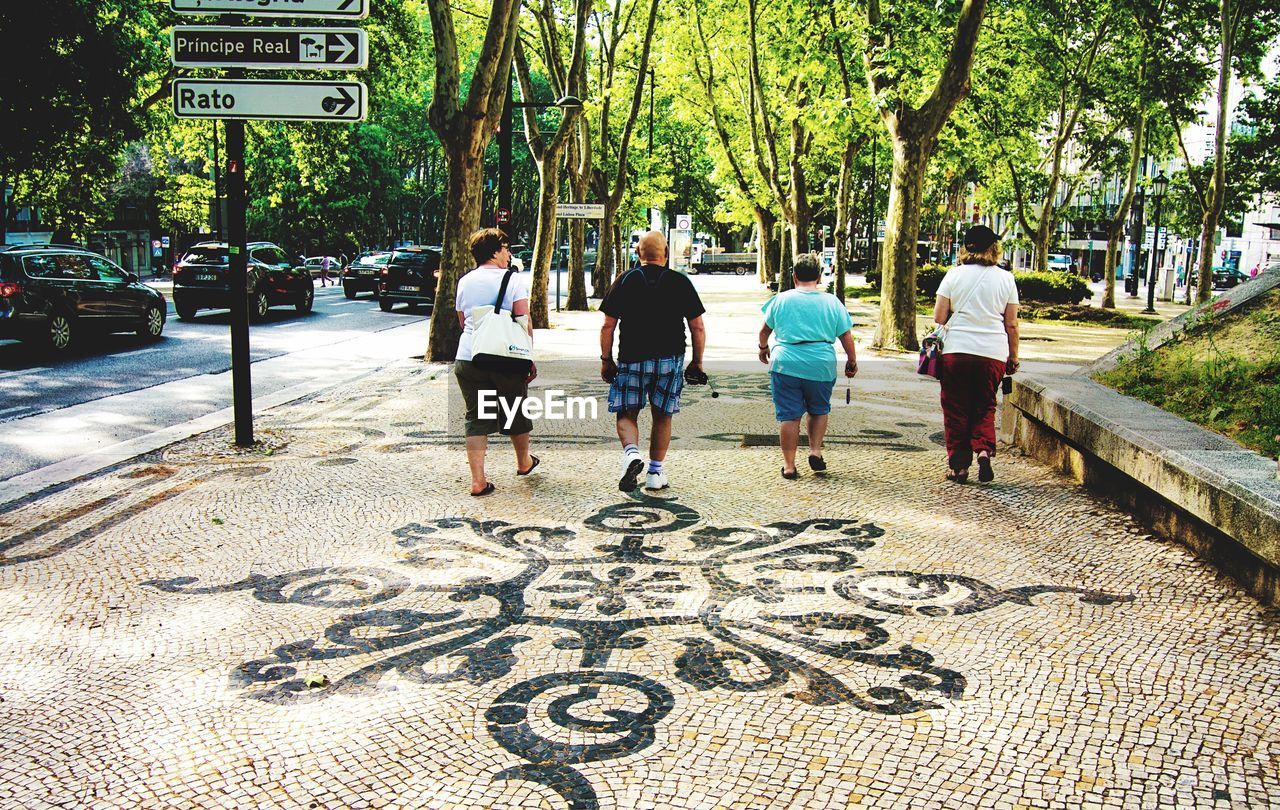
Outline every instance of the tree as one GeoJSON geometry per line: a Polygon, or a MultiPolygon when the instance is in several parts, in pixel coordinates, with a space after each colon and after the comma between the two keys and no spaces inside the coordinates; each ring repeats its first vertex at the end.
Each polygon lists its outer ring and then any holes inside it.
{"type": "Polygon", "coordinates": [[[917,240],[919,230],[925,171],[939,134],[959,100],[967,93],[986,0],[962,0],[947,58],[931,83],[917,66],[929,62],[924,55],[933,50],[937,33],[918,21],[928,19],[928,13],[913,3],[899,3],[883,13],[879,0],[867,0],[867,47],[864,57],[870,94],[888,133],[893,156],[884,245],[881,254],[882,282],[880,321],[873,341],[875,346],[913,350],[918,348],[915,326],[917,240]],[[923,91],[929,92],[924,101],[914,105],[913,99],[923,91]]]}
{"type": "Polygon", "coordinates": [[[1201,227],[1197,293],[1198,301],[1207,302],[1212,294],[1212,275],[1214,252],[1207,247],[1214,244],[1227,198],[1226,150],[1229,125],[1229,91],[1233,75],[1256,73],[1260,55],[1275,38],[1280,12],[1273,3],[1265,3],[1254,0],[1219,0],[1217,17],[1218,72],[1213,169],[1208,186],[1201,195],[1204,209],[1201,227]]]}
{"type": "Polygon", "coordinates": [[[603,74],[600,91],[599,124],[601,149],[591,176],[591,183],[599,200],[604,206],[604,216],[601,223],[593,288],[602,294],[616,275],[626,267],[616,254],[621,247],[615,225],[620,207],[628,189],[630,145],[643,100],[644,82],[648,69],[654,29],[661,0],[649,0],[647,21],[638,41],[639,52],[637,63],[633,66],[635,77],[630,100],[614,150],[610,155],[612,98],[622,90],[618,71],[621,53],[619,49],[630,29],[633,16],[643,0],[615,0],[611,12],[604,16],[596,14],[603,74]],[[607,165],[609,159],[613,160],[612,173],[607,165]]]}
{"type": "MultiPolygon", "coordinates": [[[[147,110],[141,100],[167,60],[163,44],[154,32],[162,27],[154,14],[155,5],[141,0],[48,0],[36,10],[10,2],[0,7],[0,29],[10,33],[5,45],[5,87],[0,102],[0,193],[7,184],[14,188],[14,204],[38,206],[66,233],[85,238],[92,223],[105,212],[106,189],[118,171],[123,147],[142,134],[147,110]]],[[[3,240],[4,217],[0,217],[0,244],[3,240]]]]}
{"type": "Polygon", "coordinates": [[[435,72],[434,91],[428,110],[428,121],[439,138],[446,158],[447,186],[442,257],[431,323],[427,360],[445,361],[454,359],[461,331],[454,309],[457,280],[470,269],[471,259],[467,240],[480,224],[484,152],[501,118],[503,104],[506,97],[518,28],[520,0],[493,0],[487,20],[483,40],[464,101],[461,96],[461,60],[452,7],[447,0],[427,0],[434,43],[435,72]]]}
{"type": "MultiPolygon", "coordinates": [[[[547,299],[549,272],[554,257],[561,165],[565,151],[576,128],[581,108],[564,109],[562,120],[550,140],[544,139],[539,128],[536,109],[527,106],[524,110],[525,136],[539,173],[539,197],[536,233],[533,257],[531,315],[535,328],[549,327],[547,299]]],[[[590,0],[576,0],[571,52],[566,67],[554,0],[545,0],[541,5],[532,7],[542,47],[542,61],[547,70],[552,91],[558,99],[570,94],[580,99],[585,95],[584,67],[586,26],[591,6],[590,0]]],[[[533,101],[533,85],[527,60],[517,41],[516,59],[521,95],[527,101],[533,101]]],[[[570,310],[587,310],[583,273],[570,273],[570,310]]]]}

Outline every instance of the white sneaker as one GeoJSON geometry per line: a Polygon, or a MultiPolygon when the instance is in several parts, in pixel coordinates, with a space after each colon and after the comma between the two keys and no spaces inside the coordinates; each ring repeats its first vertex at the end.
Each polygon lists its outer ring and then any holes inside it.
{"type": "Polygon", "coordinates": [[[625,492],[634,491],[637,486],[639,476],[645,465],[641,456],[636,453],[624,455],[623,459],[621,476],[618,485],[619,490],[625,492]]]}
{"type": "Polygon", "coordinates": [[[668,482],[664,473],[660,472],[649,472],[647,475],[645,489],[652,490],[661,490],[668,488],[668,482]]]}

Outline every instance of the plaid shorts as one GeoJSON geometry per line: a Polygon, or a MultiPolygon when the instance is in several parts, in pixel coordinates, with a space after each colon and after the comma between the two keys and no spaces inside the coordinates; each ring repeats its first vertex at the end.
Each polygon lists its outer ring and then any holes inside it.
{"type": "Polygon", "coordinates": [[[647,402],[669,415],[679,412],[679,402],[684,383],[683,372],[683,354],[669,357],[645,360],[631,363],[619,363],[616,377],[610,387],[607,410],[611,413],[640,410],[647,402]]]}

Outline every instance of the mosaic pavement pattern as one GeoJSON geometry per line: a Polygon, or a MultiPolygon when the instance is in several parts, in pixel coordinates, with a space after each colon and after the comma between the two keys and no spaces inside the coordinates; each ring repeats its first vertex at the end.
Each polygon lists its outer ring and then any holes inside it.
{"type": "MultiPolygon", "coordinates": [[[[534,434],[539,473],[517,479],[507,447],[490,448],[494,497],[471,500],[458,439],[448,430],[447,380],[406,362],[338,392],[262,415],[257,451],[231,451],[226,430],[204,435],[0,514],[0,808],[101,807],[457,808],[1280,807],[1280,621],[1180,547],[1149,535],[1105,503],[1018,457],[1001,456],[994,486],[944,484],[935,388],[890,362],[865,361],[848,406],[838,388],[824,473],[783,481],[764,375],[736,369],[713,374],[716,391],[691,390],[668,464],[672,488],[658,495],[618,493],[611,424],[584,420],[534,434]]],[[[584,379],[592,367],[559,362],[543,368],[545,386],[584,379]]],[[[577,382],[577,392],[597,395],[604,386],[577,382]]]]}

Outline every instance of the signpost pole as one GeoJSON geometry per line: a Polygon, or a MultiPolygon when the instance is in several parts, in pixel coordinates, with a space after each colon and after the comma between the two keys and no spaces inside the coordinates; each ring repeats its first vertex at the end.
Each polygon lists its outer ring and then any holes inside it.
{"type": "Polygon", "coordinates": [[[225,121],[227,161],[226,178],[228,207],[229,278],[231,282],[230,323],[235,444],[243,448],[254,444],[248,318],[248,298],[246,286],[247,262],[246,208],[247,201],[244,153],[245,138],[243,121],[230,119],[225,121]]]}

